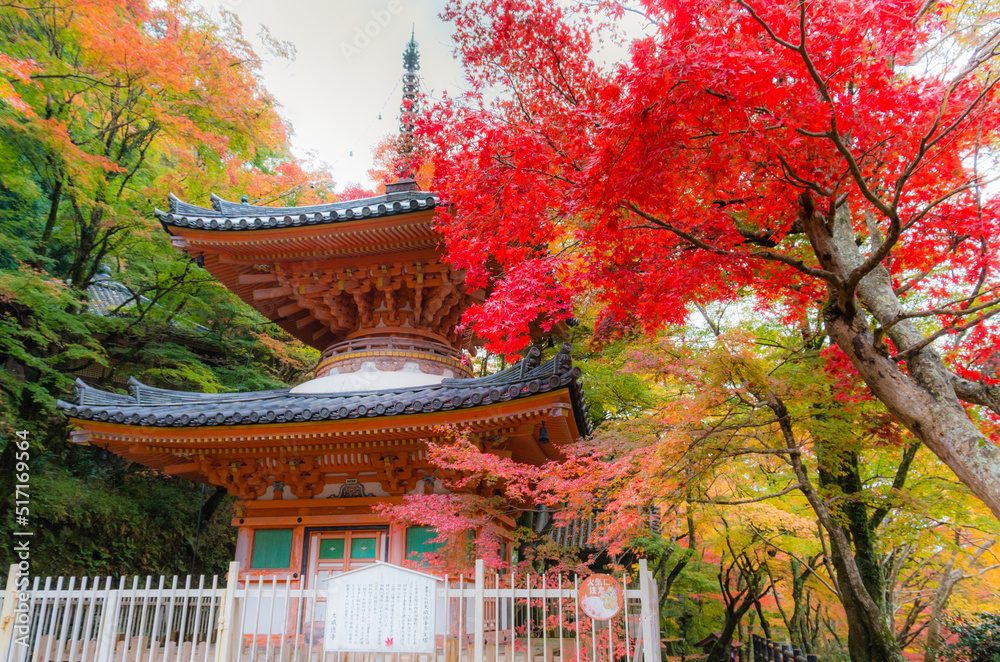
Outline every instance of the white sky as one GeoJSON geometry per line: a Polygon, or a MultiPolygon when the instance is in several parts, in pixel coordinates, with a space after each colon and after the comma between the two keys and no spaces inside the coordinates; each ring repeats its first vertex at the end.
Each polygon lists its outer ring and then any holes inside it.
{"type": "MultiPolygon", "coordinates": [[[[464,80],[451,37],[452,26],[438,18],[448,0],[192,0],[215,13],[221,8],[234,13],[242,20],[244,32],[266,64],[263,69],[264,83],[282,106],[281,112],[293,127],[292,144],[295,154],[315,165],[327,165],[340,191],[350,183],[373,184],[368,177],[374,147],[382,137],[397,132],[401,97],[402,53],[413,29],[419,45],[421,83],[428,100],[440,99],[446,89],[453,98],[464,90],[464,80]],[[294,61],[271,57],[257,36],[263,24],[277,40],[291,42],[298,51],[294,61]]],[[[598,63],[611,63],[627,55],[619,44],[604,42],[596,45],[598,63]]],[[[650,26],[636,15],[628,14],[618,26],[627,34],[636,35],[650,26]]],[[[581,0],[562,0],[569,8],[581,0]]]]}
{"type": "Polygon", "coordinates": [[[446,0],[195,0],[210,10],[217,12],[220,7],[239,15],[245,33],[266,63],[263,70],[265,85],[282,105],[281,113],[293,126],[292,146],[297,155],[328,166],[339,190],[351,182],[371,184],[366,172],[372,164],[372,150],[381,137],[396,132],[401,96],[402,54],[413,27],[419,46],[421,68],[419,72],[425,94],[438,99],[444,89],[455,95],[462,86],[461,67],[454,59],[449,26],[438,18],[446,0]],[[261,25],[265,25],[276,39],[292,42],[298,51],[294,62],[270,57],[257,36],[261,25]]]}

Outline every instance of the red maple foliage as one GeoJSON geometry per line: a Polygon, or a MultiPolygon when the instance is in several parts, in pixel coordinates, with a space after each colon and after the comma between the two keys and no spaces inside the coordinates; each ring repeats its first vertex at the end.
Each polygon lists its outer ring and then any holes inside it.
{"type": "Polygon", "coordinates": [[[790,325],[822,316],[827,335],[889,412],[928,445],[1000,518],[1000,451],[982,431],[1000,409],[1000,392],[994,380],[1000,288],[997,272],[998,202],[984,174],[1000,125],[994,60],[1000,52],[1000,31],[992,18],[964,23],[944,5],[916,0],[856,1],[643,0],[639,11],[647,23],[637,39],[615,28],[627,11],[611,1],[574,13],[553,0],[454,0],[448,8],[471,91],[435,106],[421,128],[432,146],[435,186],[450,205],[440,218],[451,260],[467,270],[470,287],[492,285],[493,297],[470,312],[478,333],[508,354],[524,346],[531,322],[567,319],[575,296],[602,305],[602,329],[657,328],[684,321],[691,304],[754,297],[760,310],[790,325]],[[599,45],[617,41],[628,56],[612,63],[599,45]],[[962,403],[983,407],[986,423],[972,421],[962,403]]]}

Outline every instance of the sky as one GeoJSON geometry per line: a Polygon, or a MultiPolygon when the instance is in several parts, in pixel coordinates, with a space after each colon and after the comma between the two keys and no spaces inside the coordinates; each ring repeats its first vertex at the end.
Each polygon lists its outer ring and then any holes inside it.
{"type": "Polygon", "coordinates": [[[446,0],[199,0],[201,4],[214,13],[222,9],[235,13],[243,23],[243,31],[265,61],[263,75],[266,86],[282,106],[281,113],[293,125],[292,146],[296,155],[329,167],[339,190],[350,183],[371,184],[366,171],[371,167],[373,148],[382,137],[397,131],[401,96],[402,54],[412,29],[419,44],[423,93],[438,99],[446,88],[452,95],[462,88],[462,68],[454,59],[449,26],[438,17],[446,0]],[[297,51],[294,62],[270,56],[257,37],[262,25],[266,26],[275,39],[292,43],[297,51]]]}

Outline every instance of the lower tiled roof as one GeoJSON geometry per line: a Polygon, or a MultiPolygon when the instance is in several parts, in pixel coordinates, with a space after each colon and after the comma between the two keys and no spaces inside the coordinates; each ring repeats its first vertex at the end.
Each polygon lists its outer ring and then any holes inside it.
{"type": "Polygon", "coordinates": [[[71,418],[156,427],[189,427],[315,421],[425,413],[483,406],[565,388],[569,389],[578,431],[585,436],[590,430],[580,379],[581,371],[572,365],[569,345],[565,343],[555,357],[543,363],[539,361],[540,351],[533,347],[523,361],[502,372],[482,378],[466,379],[446,379],[439,384],[403,389],[330,394],[295,394],[286,389],[245,393],[218,394],[175,391],[147,386],[133,379],[129,383],[130,395],[102,391],[77,380],[77,400],[73,403],[59,401],[58,407],[71,418]]]}

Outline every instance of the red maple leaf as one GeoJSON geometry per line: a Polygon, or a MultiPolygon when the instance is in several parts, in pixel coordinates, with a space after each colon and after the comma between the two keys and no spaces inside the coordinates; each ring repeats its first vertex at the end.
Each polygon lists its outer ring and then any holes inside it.
{"type": "Polygon", "coordinates": [[[595,12],[570,12],[555,0],[455,0],[442,15],[455,25],[456,45],[466,65],[467,93],[435,103],[420,125],[443,204],[434,227],[443,234],[449,264],[467,271],[466,285],[490,293],[463,318],[492,350],[510,356],[569,316],[576,301],[597,312],[595,328],[627,334],[634,328],[655,334],[667,326],[686,322],[689,311],[707,301],[727,304],[752,292],[757,311],[791,329],[822,315],[825,332],[855,373],[837,372],[861,384],[947,464],[1000,519],[1000,471],[1000,450],[985,437],[990,428],[969,418],[961,401],[978,407],[987,399],[977,378],[996,374],[999,308],[1000,197],[966,194],[983,175],[974,157],[991,136],[1000,136],[1000,87],[968,72],[960,58],[932,72],[907,69],[950,18],[916,0],[812,3],[805,20],[802,3],[687,0],[643,0],[642,7],[663,29],[634,39],[625,59],[611,66],[594,59],[592,43],[615,32],[617,3],[597,3],[595,12]],[[910,318],[927,320],[924,328],[901,323],[910,318]],[[934,365],[926,374],[907,366],[934,365]],[[882,329],[859,338],[857,329],[882,329]],[[481,92],[506,87],[498,96],[481,92]]]}

